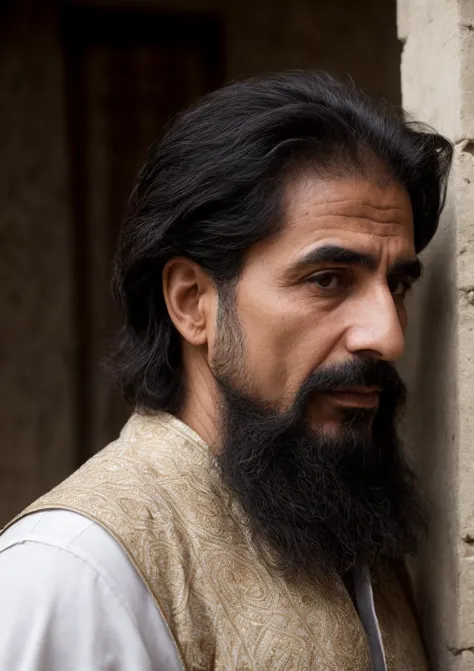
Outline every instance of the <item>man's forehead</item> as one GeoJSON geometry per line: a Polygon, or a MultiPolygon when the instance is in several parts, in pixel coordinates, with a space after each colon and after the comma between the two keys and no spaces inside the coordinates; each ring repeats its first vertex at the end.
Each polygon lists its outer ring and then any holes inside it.
{"type": "Polygon", "coordinates": [[[364,221],[377,227],[377,224],[393,225],[404,228],[408,234],[413,235],[413,221],[411,203],[408,193],[402,186],[392,181],[383,185],[364,179],[326,179],[307,177],[291,181],[286,188],[283,207],[284,228],[290,229],[312,227],[316,229],[329,227],[353,229],[358,230],[364,225],[364,221]]]}
{"type": "MultiPolygon", "coordinates": [[[[324,244],[335,241],[362,249],[377,246],[380,250],[387,245],[396,246],[404,256],[415,255],[413,219],[410,198],[403,187],[393,182],[382,185],[373,184],[369,181],[348,178],[331,180],[313,179],[307,177],[288,184],[283,205],[283,226],[278,236],[268,243],[267,250],[274,254],[287,256],[287,261],[316,244],[324,244]]],[[[372,249],[373,253],[377,253],[377,249],[372,249]]]]}
{"type": "Polygon", "coordinates": [[[321,245],[335,245],[379,257],[388,246],[391,260],[416,258],[411,204],[408,193],[396,183],[374,184],[368,181],[347,178],[334,180],[304,177],[287,184],[283,206],[283,226],[277,236],[262,241],[253,246],[247,257],[247,265],[255,263],[274,266],[282,271],[293,266],[311,250],[321,245]]]}

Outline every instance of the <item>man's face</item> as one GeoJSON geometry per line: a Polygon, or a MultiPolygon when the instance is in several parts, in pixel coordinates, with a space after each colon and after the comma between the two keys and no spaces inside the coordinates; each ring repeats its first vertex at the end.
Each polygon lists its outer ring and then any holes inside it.
{"type": "MultiPolygon", "coordinates": [[[[405,294],[418,270],[414,243],[411,204],[407,194],[400,185],[377,186],[373,182],[350,180],[323,181],[309,178],[288,185],[284,229],[275,239],[267,240],[253,247],[248,254],[235,294],[235,313],[239,323],[245,358],[239,362],[240,373],[236,370],[232,381],[238,386],[238,377],[244,375],[246,387],[250,382],[254,396],[282,410],[290,406],[305,379],[322,367],[330,367],[360,356],[394,362],[402,355],[407,319],[404,302],[405,294]]],[[[340,407],[377,407],[377,388],[358,388],[347,393],[317,394],[308,408],[310,422],[319,427],[337,427],[340,407]]]]}
{"type": "Polygon", "coordinates": [[[384,558],[397,559],[414,549],[422,522],[413,477],[400,452],[396,428],[397,413],[404,400],[404,386],[391,364],[402,355],[406,322],[404,296],[420,269],[414,249],[412,213],[408,196],[399,185],[377,186],[368,182],[351,180],[319,181],[307,179],[288,187],[285,228],[279,235],[250,249],[239,283],[229,295],[221,294],[217,334],[212,350],[212,368],[222,394],[218,461],[223,479],[234,490],[248,516],[256,538],[264,539],[277,553],[280,565],[292,572],[319,569],[346,572],[357,560],[373,564],[384,558]]]}

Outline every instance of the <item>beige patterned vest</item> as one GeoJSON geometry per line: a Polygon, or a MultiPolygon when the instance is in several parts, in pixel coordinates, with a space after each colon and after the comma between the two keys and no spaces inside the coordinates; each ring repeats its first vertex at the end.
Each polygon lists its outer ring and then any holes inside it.
{"type": "MultiPolygon", "coordinates": [[[[142,578],[169,628],[183,667],[188,670],[253,671],[366,671],[370,668],[368,645],[361,623],[342,581],[335,580],[330,584],[296,583],[274,575],[260,560],[254,549],[238,507],[220,486],[210,462],[207,447],[193,431],[171,415],[160,414],[154,417],[134,415],[125,427],[119,439],[100,452],[62,484],[28,508],[22,515],[43,509],[62,508],[81,513],[100,524],[119,542],[142,578]]],[[[374,598],[383,638],[389,671],[424,671],[427,667],[413,617],[395,576],[385,572],[374,584],[374,598]]]]}

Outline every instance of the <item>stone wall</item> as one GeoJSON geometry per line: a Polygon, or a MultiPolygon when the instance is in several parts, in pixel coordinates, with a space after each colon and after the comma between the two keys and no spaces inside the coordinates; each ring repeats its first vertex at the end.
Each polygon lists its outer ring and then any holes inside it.
{"type": "Polygon", "coordinates": [[[468,0],[398,0],[399,36],[405,42],[402,57],[402,98],[404,107],[455,141],[454,172],[450,187],[448,203],[438,235],[424,255],[426,274],[413,305],[405,369],[411,393],[410,412],[407,418],[408,441],[413,455],[417,462],[432,516],[432,528],[429,540],[414,569],[418,598],[425,634],[435,671],[466,671],[474,669],[474,306],[474,229],[472,216],[474,206],[474,4],[468,0]]]}

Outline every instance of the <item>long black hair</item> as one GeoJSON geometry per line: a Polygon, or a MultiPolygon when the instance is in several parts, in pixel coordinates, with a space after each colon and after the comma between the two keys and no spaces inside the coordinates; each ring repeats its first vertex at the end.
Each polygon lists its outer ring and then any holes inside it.
{"type": "Polygon", "coordinates": [[[245,253],[251,245],[277,232],[282,224],[282,194],[288,173],[308,166],[326,176],[349,176],[362,173],[367,162],[376,162],[389,178],[401,184],[410,196],[414,219],[416,250],[421,251],[434,236],[444,203],[452,153],[452,143],[431,129],[408,121],[403,114],[367,96],[351,84],[343,83],[324,73],[290,72],[231,84],[207,96],[177,118],[151,150],[133,191],[119,240],[113,284],[115,294],[124,312],[124,326],[108,366],[127,399],[135,406],[176,412],[182,402],[183,391],[179,337],[168,315],[162,291],[162,269],[171,256],[184,255],[202,266],[212,277],[219,289],[238,277],[245,253]]]}

